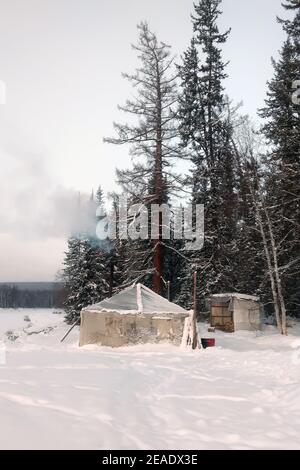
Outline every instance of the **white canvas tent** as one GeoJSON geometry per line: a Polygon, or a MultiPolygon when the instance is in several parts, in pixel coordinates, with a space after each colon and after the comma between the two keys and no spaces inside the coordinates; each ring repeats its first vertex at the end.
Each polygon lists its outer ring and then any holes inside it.
{"type": "Polygon", "coordinates": [[[135,284],[110,298],[106,299],[99,303],[88,307],[82,310],[81,315],[80,340],[80,345],[91,344],[96,343],[105,346],[115,347],[133,344],[152,342],[168,341],[177,344],[181,343],[184,326],[185,318],[189,316],[189,312],[177,305],[158,295],[148,288],[141,284],[135,284]]]}
{"type": "Polygon", "coordinates": [[[258,297],[239,293],[226,293],[222,294],[215,294],[211,296],[210,303],[211,307],[210,316],[210,325],[224,331],[233,332],[239,330],[259,330],[261,327],[261,305],[258,297]]]}

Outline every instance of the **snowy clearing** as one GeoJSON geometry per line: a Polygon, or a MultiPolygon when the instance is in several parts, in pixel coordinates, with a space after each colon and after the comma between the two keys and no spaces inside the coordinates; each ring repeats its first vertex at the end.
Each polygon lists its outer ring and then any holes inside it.
{"type": "Polygon", "coordinates": [[[0,449],[300,449],[300,327],[294,326],[288,338],[280,337],[272,326],[262,333],[246,332],[231,334],[216,333],[217,348],[193,352],[166,345],[151,345],[117,349],[101,348],[94,346],[78,348],[78,328],[73,331],[64,344],[59,341],[66,331],[62,314],[53,314],[51,310],[0,310],[0,340],[6,343],[6,364],[0,364],[0,412],[1,416],[0,449]],[[32,322],[23,321],[26,314],[32,322]]]}

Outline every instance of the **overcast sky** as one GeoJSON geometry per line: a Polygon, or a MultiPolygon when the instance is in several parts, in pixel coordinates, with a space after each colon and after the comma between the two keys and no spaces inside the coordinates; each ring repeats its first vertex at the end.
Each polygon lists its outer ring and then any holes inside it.
{"type": "MultiPolygon", "coordinates": [[[[102,144],[102,137],[112,135],[112,121],[120,118],[116,104],[123,104],[130,92],[129,85],[121,78],[121,71],[131,71],[136,64],[136,58],[129,45],[137,40],[136,25],[142,20],[147,20],[160,39],[172,45],[174,54],[180,57],[190,40],[192,33],[190,18],[193,0],[0,0],[0,79],[6,86],[6,104],[0,107],[0,281],[33,281],[52,280],[60,266],[72,211],[71,202],[76,199],[78,191],[87,192],[101,184],[105,191],[113,190],[115,167],[126,167],[130,162],[126,149],[102,144]]],[[[227,92],[234,101],[244,103],[244,112],[256,117],[256,108],[263,104],[266,82],[272,75],[271,56],[276,56],[284,38],[281,28],[276,22],[276,15],[284,15],[280,0],[223,0],[223,14],[220,24],[221,31],[232,26],[232,33],[224,51],[225,59],[230,61],[228,68],[227,92]]]]}

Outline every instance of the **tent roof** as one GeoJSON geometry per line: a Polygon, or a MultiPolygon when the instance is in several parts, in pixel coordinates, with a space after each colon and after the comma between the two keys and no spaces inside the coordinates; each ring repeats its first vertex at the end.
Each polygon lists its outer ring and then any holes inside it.
{"type": "Polygon", "coordinates": [[[236,293],[227,293],[215,294],[211,295],[211,298],[233,298],[245,300],[250,300],[258,302],[259,301],[259,297],[245,294],[234,292],[236,293]]]}
{"type": "Polygon", "coordinates": [[[83,310],[102,312],[115,312],[123,314],[137,313],[144,314],[151,314],[155,313],[160,314],[187,314],[188,311],[160,296],[142,284],[138,283],[133,285],[110,298],[108,298],[98,303],[88,307],[83,310]]]}

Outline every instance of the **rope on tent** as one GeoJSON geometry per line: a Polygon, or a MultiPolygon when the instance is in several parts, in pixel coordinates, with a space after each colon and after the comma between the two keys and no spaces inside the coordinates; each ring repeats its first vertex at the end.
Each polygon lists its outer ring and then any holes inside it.
{"type": "Polygon", "coordinates": [[[76,321],[70,328],[61,340],[60,342],[62,343],[68,336],[77,324],[79,323],[80,319],[79,317],[76,321]]]}

